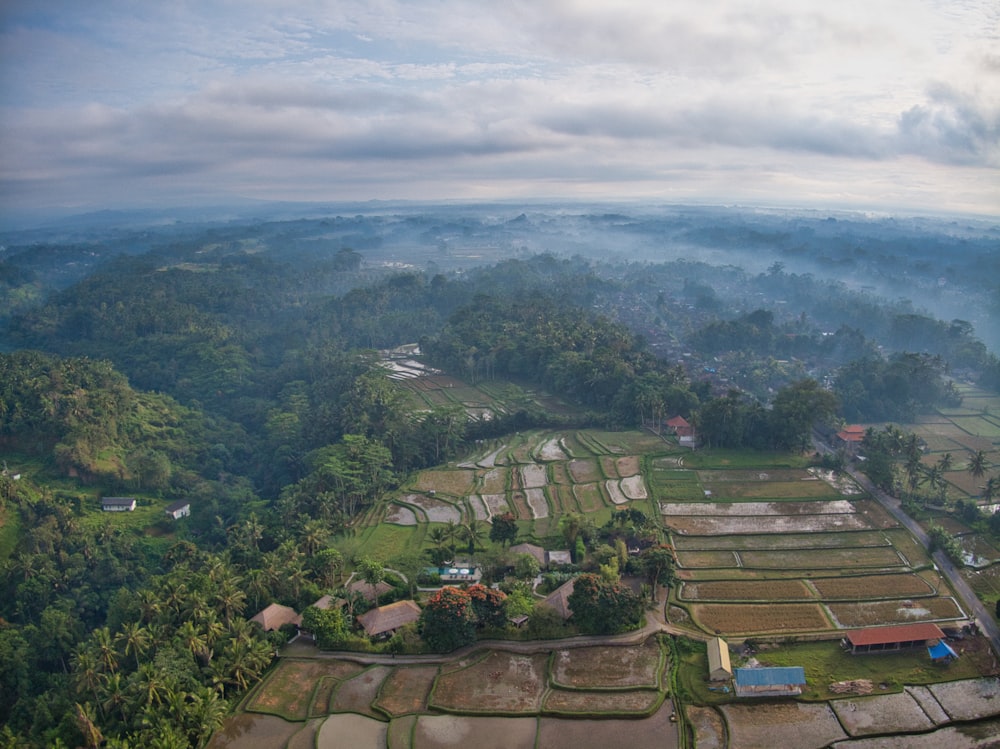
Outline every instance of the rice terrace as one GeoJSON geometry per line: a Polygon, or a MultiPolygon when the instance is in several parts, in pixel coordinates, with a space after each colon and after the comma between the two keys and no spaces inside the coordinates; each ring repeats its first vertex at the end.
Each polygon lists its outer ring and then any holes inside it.
{"type": "MultiPolygon", "coordinates": [[[[953,722],[973,720],[968,732],[998,730],[997,662],[981,636],[956,642],[957,661],[931,664],[925,649],[871,657],[845,655],[841,642],[852,630],[926,623],[958,633],[972,618],[923,546],[882,505],[848,475],[815,467],[806,455],[681,448],[671,434],[568,428],[560,430],[528,430],[480,444],[475,455],[419,473],[369,511],[353,530],[356,551],[385,560],[430,549],[433,529],[480,522],[508,513],[516,520],[518,541],[554,550],[565,545],[561,530],[566,517],[583,518],[597,528],[613,520],[615,511],[632,507],[655,521],[660,536],[673,550],[678,581],[646,613],[642,631],[600,642],[496,640],[471,646],[450,655],[322,653],[301,640],[290,644],[268,678],[258,685],[209,747],[378,747],[424,749],[459,746],[576,748],[610,745],[740,748],[777,745],[850,748],[963,745],[953,722]],[[807,684],[797,700],[749,704],[709,681],[706,641],[719,637],[727,641],[733,666],[803,667],[807,684]],[[853,695],[837,691],[841,683],[869,685],[853,695]],[[891,736],[917,729],[928,744],[906,743],[916,736],[891,736]]],[[[554,398],[510,385],[471,385],[408,361],[393,364],[399,384],[417,404],[449,404],[478,419],[488,419],[533,399],[555,409],[564,408],[554,398]]]]}

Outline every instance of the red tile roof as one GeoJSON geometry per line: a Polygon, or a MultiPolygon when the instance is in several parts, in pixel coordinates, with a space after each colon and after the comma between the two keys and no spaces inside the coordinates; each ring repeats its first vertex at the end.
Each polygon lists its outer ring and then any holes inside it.
{"type": "Polygon", "coordinates": [[[866,646],[925,640],[940,639],[944,637],[944,632],[934,623],[916,623],[905,625],[873,628],[851,631],[846,634],[853,646],[866,646]]]}
{"type": "Polygon", "coordinates": [[[673,417],[666,422],[668,426],[672,428],[685,427],[690,427],[689,422],[681,416],[679,415],[674,417],[673,417]]]}

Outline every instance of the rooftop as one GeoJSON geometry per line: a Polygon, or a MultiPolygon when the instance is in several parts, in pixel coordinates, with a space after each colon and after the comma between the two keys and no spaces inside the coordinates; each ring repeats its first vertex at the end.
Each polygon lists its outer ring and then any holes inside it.
{"type": "Polygon", "coordinates": [[[904,625],[872,628],[851,631],[847,633],[847,637],[853,646],[865,646],[938,639],[944,638],[944,634],[937,624],[924,622],[904,625]]]}
{"type": "Polygon", "coordinates": [[[761,668],[737,668],[735,672],[736,685],[741,687],[756,686],[804,685],[806,681],[804,667],[763,667],[761,668]]]}

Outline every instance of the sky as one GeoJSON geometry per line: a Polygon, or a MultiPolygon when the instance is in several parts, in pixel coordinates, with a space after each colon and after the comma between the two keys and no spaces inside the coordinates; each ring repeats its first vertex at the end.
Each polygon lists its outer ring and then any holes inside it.
{"type": "Polygon", "coordinates": [[[1000,2],[987,0],[427,0],[0,0],[0,213],[213,204],[244,200],[643,200],[777,206],[803,205],[883,211],[958,212],[1000,216],[1000,2]]]}

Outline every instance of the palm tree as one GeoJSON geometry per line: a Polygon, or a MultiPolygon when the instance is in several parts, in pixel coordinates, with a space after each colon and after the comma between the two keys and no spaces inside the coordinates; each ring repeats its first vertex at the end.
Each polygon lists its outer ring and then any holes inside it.
{"type": "Polygon", "coordinates": [[[176,635],[181,642],[184,648],[201,661],[204,666],[209,660],[205,657],[209,649],[207,638],[203,630],[199,629],[195,624],[193,620],[186,620],[177,630],[176,635]]]}
{"type": "Polygon", "coordinates": [[[103,627],[94,630],[92,635],[97,653],[103,669],[107,673],[115,673],[118,669],[118,652],[114,642],[114,639],[108,627],[103,627]]]}
{"type": "Polygon", "coordinates": [[[456,549],[456,543],[461,537],[462,531],[461,526],[455,523],[455,521],[449,520],[443,528],[444,533],[448,547],[453,557],[456,549]]]}
{"type": "Polygon", "coordinates": [[[136,622],[127,622],[122,626],[122,630],[117,639],[123,646],[125,656],[133,655],[136,661],[136,667],[139,668],[140,664],[140,657],[146,650],[150,643],[150,637],[148,631],[140,624],[136,622]]]}
{"type": "Polygon", "coordinates": [[[71,657],[71,664],[75,677],[75,684],[78,694],[86,693],[94,698],[94,703],[98,703],[98,689],[101,683],[100,661],[96,654],[82,643],[74,652],[71,657]]]}
{"type": "Polygon", "coordinates": [[[938,465],[943,473],[948,472],[953,466],[953,457],[951,453],[947,452],[942,455],[938,462],[938,465]]]}
{"type": "Polygon", "coordinates": [[[969,474],[977,481],[983,477],[987,470],[989,461],[984,451],[980,450],[970,454],[966,469],[969,474]]]}
{"type": "Polygon", "coordinates": [[[104,674],[102,678],[101,693],[103,698],[101,704],[102,708],[107,715],[116,710],[120,719],[124,722],[126,713],[125,709],[127,702],[125,690],[120,673],[116,673],[104,674]]]}
{"type": "Polygon", "coordinates": [[[483,522],[474,518],[462,526],[462,536],[468,545],[468,550],[471,560],[474,561],[476,548],[483,540],[486,536],[486,533],[483,522]]]}
{"type": "Polygon", "coordinates": [[[924,480],[932,492],[938,492],[942,503],[944,502],[947,483],[944,479],[944,472],[940,463],[925,468],[924,475],[924,480]]]}
{"type": "Polygon", "coordinates": [[[994,499],[1000,494],[1000,478],[994,477],[988,479],[983,489],[983,498],[986,504],[991,504],[994,499]]]}
{"type": "Polygon", "coordinates": [[[245,593],[237,586],[238,582],[238,578],[231,582],[227,580],[226,583],[220,586],[214,597],[214,601],[216,605],[216,609],[221,611],[227,626],[229,625],[234,617],[242,614],[245,608],[247,597],[245,593]]]}
{"type": "Polygon", "coordinates": [[[137,668],[136,679],[137,690],[141,704],[147,706],[158,705],[162,704],[163,700],[167,695],[167,686],[161,673],[152,663],[143,663],[137,668]]]}
{"type": "Polygon", "coordinates": [[[192,745],[201,747],[212,733],[222,727],[226,716],[228,706],[220,697],[218,692],[210,687],[202,687],[191,694],[192,701],[187,711],[187,715],[191,733],[195,734],[192,745]]]}
{"type": "Polygon", "coordinates": [[[911,495],[915,495],[916,490],[920,483],[923,470],[923,464],[921,461],[921,456],[919,452],[908,452],[904,466],[907,482],[911,495]]]}
{"type": "Polygon", "coordinates": [[[324,523],[318,520],[309,520],[303,524],[299,537],[299,544],[304,554],[310,558],[320,549],[324,546],[328,535],[324,523]]]}

